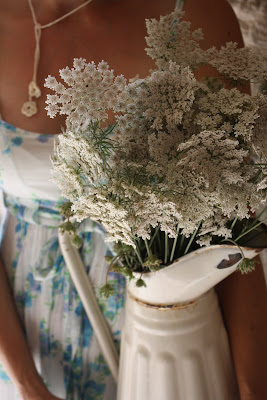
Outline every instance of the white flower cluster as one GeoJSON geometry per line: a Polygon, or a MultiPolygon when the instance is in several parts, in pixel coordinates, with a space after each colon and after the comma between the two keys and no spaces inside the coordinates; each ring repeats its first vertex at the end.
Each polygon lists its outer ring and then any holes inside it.
{"type": "Polygon", "coordinates": [[[105,61],[102,61],[97,65],[93,62],[87,64],[85,59],[74,59],[73,68],[66,67],[60,70],[60,76],[67,86],[57,81],[55,77],[48,76],[45,81],[45,86],[50,89],[54,90],[56,94],[47,96],[47,113],[53,119],[57,114],[66,115],[66,121],[67,127],[75,131],[85,131],[91,122],[108,119],[108,109],[113,109],[116,97],[120,90],[125,86],[126,80],[122,75],[115,77],[113,72],[105,61]]]}
{"type": "Polygon", "coordinates": [[[101,221],[103,226],[110,234],[109,241],[115,241],[121,240],[125,243],[132,244],[131,233],[131,229],[126,221],[127,213],[117,202],[113,193],[116,193],[116,182],[114,186],[112,176],[106,166],[102,156],[96,150],[92,145],[90,138],[76,133],[67,132],[62,135],[59,135],[59,139],[55,146],[55,150],[52,157],[53,167],[52,173],[53,179],[58,185],[61,191],[63,197],[68,198],[73,204],[73,210],[78,221],[88,218],[97,221],[101,221]]]}
{"type": "Polygon", "coordinates": [[[222,74],[235,80],[243,80],[247,81],[250,80],[253,82],[261,82],[262,80],[267,78],[266,56],[255,49],[246,47],[240,48],[237,47],[237,43],[229,42],[224,46],[222,46],[220,50],[213,49],[211,53],[211,57],[209,63],[213,66],[222,74]]]}
{"type": "Polygon", "coordinates": [[[190,28],[191,27],[191,23],[187,21],[180,21],[184,13],[177,9],[170,14],[165,16],[161,16],[159,21],[152,19],[146,21],[146,25],[148,34],[146,38],[147,45],[150,46],[146,50],[147,54],[153,59],[155,59],[158,66],[164,66],[165,62],[171,60],[184,67],[188,66],[194,68],[199,64],[206,60],[204,51],[200,47],[199,43],[203,38],[202,30],[198,29],[192,32],[190,28]]]}
{"type": "Polygon", "coordinates": [[[146,49],[147,53],[151,58],[156,60],[157,65],[164,68],[165,62],[171,60],[182,66],[188,66],[193,69],[195,69],[202,64],[209,64],[216,68],[225,77],[231,78],[234,80],[241,80],[259,82],[267,78],[266,55],[258,50],[246,47],[242,48],[238,48],[238,44],[233,42],[228,42],[218,50],[214,47],[210,48],[205,51],[201,49],[199,43],[203,38],[203,34],[201,29],[192,31],[190,22],[181,20],[185,13],[177,9],[174,12],[166,16],[162,16],[159,21],[153,19],[146,22],[148,37],[146,37],[146,42],[149,47],[146,49]]]}
{"type": "Polygon", "coordinates": [[[199,112],[196,122],[202,129],[223,129],[229,134],[234,133],[235,136],[243,136],[243,140],[250,141],[255,122],[259,115],[257,112],[259,108],[259,97],[255,96],[255,97],[242,93],[235,88],[231,89],[223,88],[215,92],[206,92],[205,97],[202,96],[197,100],[199,112]]]}
{"type": "Polygon", "coordinates": [[[196,240],[201,245],[207,245],[213,236],[232,237],[228,222],[236,218],[240,219],[248,218],[266,198],[267,178],[266,172],[267,102],[263,96],[252,96],[242,93],[236,88],[229,89],[222,79],[217,85],[197,81],[194,74],[195,70],[200,63],[210,63],[229,79],[240,80],[256,79],[266,72],[261,64],[263,56],[256,56],[244,49],[237,49],[235,44],[230,43],[218,50],[212,48],[204,51],[198,46],[203,34],[198,30],[190,33],[190,23],[181,21],[182,13],[178,10],[158,20],[147,21],[148,35],[148,55],[156,60],[157,69],[144,79],[137,78],[127,83],[123,76],[114,77],[113,71],[103,61],[96,66],[93,62],[86,64],[84,59],[75,59],[73,69],[65,68],[59,72],[67,87],[50,76],[45,84],[57,93],[48,97],[48,113],[53,118],[57,113],[66,114],[67,130],[59,139],[52,159],[54,179],[61,189],[63,196],[71,200],[74,212],[78,220],[90,218],[102,224],[108,234],[108,240],[119,241],[134,246],[136,238],[150,239],[151,229],[158,227],[174,239],[178,232],[188,237],[198,229],[196,240]],[[116,125],[110,125],[107,121],[109,109],[116,113],[116,125]]]}
{"type": "Polygon", "coordinates": [[[173,62],[168,62],[165,70],[155,71],[151,73],[151,75],[144,79],[135,81],[127,86],[126,91],[121,94],[120,106],[117,110],[123,112],[124,116],[119,118],[119,125],[124,124],[132,126],[135,119],[144,118],[149,124],[149,129],[154,129],[158,131],[164,129],[168,131],[172,131],[181,123],[184,113],[190,110],[195,98],[195,90],[197,86],[195,77],[188,67],[183,68],[173,62]]]}

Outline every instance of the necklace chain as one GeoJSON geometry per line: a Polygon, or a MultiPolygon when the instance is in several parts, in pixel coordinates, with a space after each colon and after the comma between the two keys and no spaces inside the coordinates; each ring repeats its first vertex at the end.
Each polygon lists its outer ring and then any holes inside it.
{"type": "Polygon", "coordinates": [[[32,2],[32,0],[28,0],[28,1],[32,16],[34,25],[35,40],[36,42],[34,58],[33,75],[32,80],[29,85],[28,92],[28,97],[29,95],[28,101],[23,104],[21,111],[25,116],[30,117],[34,115],[38,112],[37,103],[32,98],[37,98],[41,96],[41,91],[37,83],[37,74],[40,56],[40,42],[42,31],[42,29],[48,28],[52,26],[70,16],[82,8],[89,4],[93,0],[88,0],[80,5],[69,12],[49,23],[42,25],[38,23],[32,2]]]}

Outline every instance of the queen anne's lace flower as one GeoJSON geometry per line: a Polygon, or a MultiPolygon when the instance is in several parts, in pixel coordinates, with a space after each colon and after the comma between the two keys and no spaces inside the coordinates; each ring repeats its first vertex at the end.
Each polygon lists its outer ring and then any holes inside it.
{"type": "Polygon", "coordinates": [[[113,71],[109,69],[108,63],[102,61],[96,66],[94,62],[87,64],[84,59],[74,59],[72,70],[67,67],[60,71],[60,76],[67,86],[57,81],[56,78],[49,76],[45,82],[45,86],[55,91],[58,94],[54,96],[48,96],[46,102],[48,104],[46,108],[48,115],[53,119],[58,113],[66,115],[66,124],[68,128],[76,132],[84,130],[88,127],[89,122],[104,121],[108,118],[108,110],[113,108],[117,95],[126,82],[122,75],[115,77],[113,71]]]}
{"type": "Polygon", "coordinates": [[[52,158],[54,179],[61,189],[63,196],[71,200],[73,211],[79,221],[90,218],[102,224],[110,241],[120,241],[134,247],[136,238],[151,239],[151,228],[165,232],[171,238],[175,238],[178,232],[188,237],[198,229],[196,240],[199,245],[208,245],[214,235],[229,238],[232,233],[228,226],[229,220],[246,218],[266,199],[267,179],[266,167],[267,147],[266,139],[267,113],[266,100],[261,96],[251,96],[241,92],[235,87],[231,89],[221,79],[198,82],[193,72],[203,63],[214,65],[221,76],[236,82],[237,88],[240,80],[258,79],[267,76],[263,56],[247,49],[238,49],[236,44],[230,43],[218,50],[214,48],[205,51],[200,49],[199,42],[202,38],[201,30],[191,31],[189,22],[181,21],[183,13],[177,10],[157,21],[147,20],[147,54],[156,61],[157,68],[144,79],[137,77],[127,83],[122,75],[116,76],[105,61],[88,63],[82,58],[74,60],[73,67],[60,70],[61,83],[49,75],[45,85],[56,93],[47,97],[47,112],[53,118],[57,113],[66,115],[66,132],[60,136],[52,158]],[[107,123],[109,112],[115,113],[115,124],[107,123]]]}
{"type": "Polygon", "coordinates": [[[205,52],[200,47],[198,42],[202,40],[203,36],[201,29],[198,29],[192,32],[191,29],[191,23],[186,21],[180,21],[184,13],[177,9],[174,12],[166,16],[160,17],[159,21],[154,19],[146,21],[148,36],[146,39],[147,45],[149,46],[146,50],[147,54],[153,59],[156,59],[158,66],[164,68],[165,62],[172,61],[184,67],[187,66],[194,68],[200,63],[205,60],[205,52]]]}
{"type": "Polygon", "coordinates": [[[235,80],[244,80],[246,81],[251,80],[254,82],[259,82],[267,78],[266,56],[262,54],[257,50],[250,48],[244,47],[239,49],[237,43],[229,42],[224,46],[223,45],[219,51],[214,51],[210,58],[209,63],[217,69],[222,74],[235,80]]]}

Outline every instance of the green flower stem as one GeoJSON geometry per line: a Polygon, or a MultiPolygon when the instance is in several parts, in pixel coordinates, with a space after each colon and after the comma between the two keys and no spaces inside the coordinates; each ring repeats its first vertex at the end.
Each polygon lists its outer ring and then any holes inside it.
{"type": "Polygon", "coordinates": [[[177,233],[173,243],[172,249],[170,257],[170,262],[174,261],[173,260],[176,247],[179,234],[178,235],[179,231],[179,226],[177,226],[177,233]]]}
{"type": "Polygon", "coordinates": [[[181,239],[180,240],[178,254],[180,258],[182,248],[184,243],[185,235],[181,235],[181,239]]]}
{"type": "Polygon", "coordinates": [[[109,266],[109,270],[115,262],[120,258],[120,255],[116,255],[112,260],[109,266]]]}
{"type": "Polygon", "coordinates": [[[150,257],[151,253],[151,251],[149,247],[147,239],[144,239],[144,241],[146,248],[148,257],[150,257]]]}
{"type": "Polygon", "coordinates": [[[106,272],[105,283],[107,286],[108,282],[108,275],[109,273],[112,269],[112,267],[115,262],[115,261],[119,260],[119,256],[120,257],[118,254],[117,256],[115,256],[109,265],[107,270],[106,272]]]}
{"type": "Polygon", "coordinates": [[[135,244],[134,250],[140,263],[140,267],[141,266],[143,265],[143,261],[141,255],[139,251],[139,248],[137,243],[135,239],[133,237],[133,240],[135,244]]]}
{"type": "Polygon", "coordinates": [[[128,257],[126,257],[128,256],[124,254],[124,257],[129,268],[131,268],[131,264],[128,257]]]}
{"type": "Polygon", "coordinates": [[[202,222],[203,221],[200,221],[197,228],[196,229],[190,239],[184,252],[184,255],[186,255],[189,250],[192,243],[197,233],[202,222]]]}
{"type": "Polygon", "coordinates": [[[240,251],[242,255],[242,258],[245,259],[245,257],[244,253],[242,249],[238,244],[239,243],[235,243],[237,242],[230,239],[225,239],[220,242],[228,242],[226,241],[230,242],[236,246],[237,246],[240,251]]]}
{"type": "Polygon", "coordinates": [[[237,216],[236,216],[233,221],[231,225],[230,230],[232,231],[234,227],[236,222],[237,222],[238,218],[237,216]]]}
{"type": "Polygon", "coordinates": [[[151,248],[152,245],[154,241],[155,237],[156,237],[159,230],[159,227],[161,226],[158,225],[151,240],[149,242],[149,247],[151,248]]]}
{"type": "Polygon", "coordinates": [[[161,255],[162,253],[162,244],[160,238],[160,236],[159,231],[157,235],[156,236],[158,244],[159,252],[161,255]]]}
{"type": "Polygon", "coordinates": [[[140,252],[136,250],[138,249],[134,248],[134,250],[140,263],[140,266],[144,265],[143,264],[142,258],[141,257],[139,253],[140,252]]]}
{"type": "Polygon", "coordinates": [[[168,235],[165,231],[165,251],[164,260],[164,264],[167,265],[168,257],[168,250],[169,252],[168,246],[169,248],[168,243],[168,235]]]}
{"type": "MultiPolygon", "coordinates": [[[[260,222],[253,226],[249,229],[243,233],[238,236],[235,240],[237,242],[239,239],[247,234],[258,227],[259,226],[266,220],[267,220],[267,217],[265,218],[261,221],[260,222]]],[[[227,240],[229,240],[228,238],[227,240]]]]}
{"type": "Polygon", "coordinates": [[[255,226],[257,222],[258,220],[259,222],[259,219],[267,209],[267,206],[265,206],[258,216],[257,216],[251,225],[251,228],[255,226]]]}

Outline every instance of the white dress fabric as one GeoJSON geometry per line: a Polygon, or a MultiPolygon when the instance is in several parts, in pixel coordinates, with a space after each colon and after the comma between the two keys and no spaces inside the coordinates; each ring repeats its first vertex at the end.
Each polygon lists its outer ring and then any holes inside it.
{"type": "MultiPolygon", "coordinates": [[[[0,185],[6,210],[5,216],[2,222],[1,255],[12,286],[16,303],[35,362],[39,372],[53,394],[68,400],[116,400],[116,387],[99,347],[78,295],[67,270],[59,247],[57,229],[61,219],[57,206],[62,200],[56,186],[51,180],[51,164],[50,159],[56,135],[48,135],[28,132],[1,121],[0,126],[0,185]]],[[[99,225],[90,221],[80,225],[79,234],[84,241],[80,252],[86,269],[95,288],[99,303],[113,333],[115,342],[119,345],[121,328],[123,319],[124,293],[124,279],[118,274],[109,274],[109,278],[116,286],[116,294],[108,299],[99,296],[97,289],[105,283],[107,267],[104,257],[109,251],[104,241],[104,233],[99,225]]],[[[14,400],[19,398],[1,363],[0,366],[0,400],[14,400]]]]}

